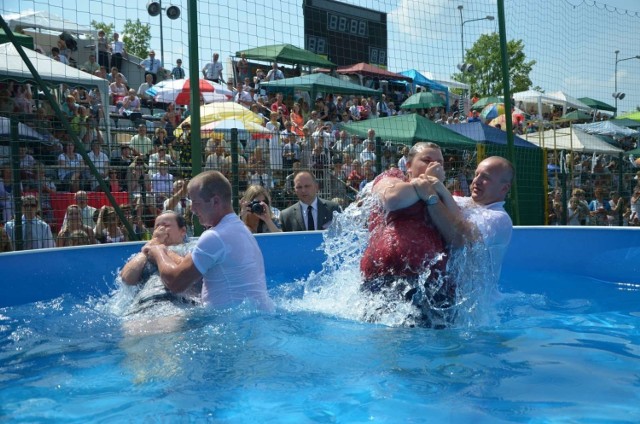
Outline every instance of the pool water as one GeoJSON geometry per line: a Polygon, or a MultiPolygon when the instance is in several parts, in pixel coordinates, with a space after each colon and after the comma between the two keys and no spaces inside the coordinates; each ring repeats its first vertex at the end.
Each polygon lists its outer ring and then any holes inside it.
{"type": "Polygon", "coordinates": [[[364,323],[347,315],[355,306],[336,307],[330,296],[301,298],[296,292],[304,283],[292,282],[270,289],[279,308],[274,315],[259,314],[245,308],[215,313],[199,308],[142,317],[139,328],[153,329],[159,323],[172,331],[135,334],[124,330],[122,317],[114,312],[114,295],[87,299],[65,295],[49,301],[0,308],[0,419],[15,422],[155,422],[280,423],[449,422],[472,423],[529,422],[640,422],[640,288],[634,284],[614,283],[564,275],[526,273],[519,287],[536,287],[536,294],[504,288],[491,307],[496,321],[489,324],[437,330],[364,323]]]}

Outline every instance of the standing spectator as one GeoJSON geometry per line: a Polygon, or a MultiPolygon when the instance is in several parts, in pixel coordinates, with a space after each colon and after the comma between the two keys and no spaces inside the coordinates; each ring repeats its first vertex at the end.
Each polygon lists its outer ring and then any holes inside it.
{"type": "Polygon", "coordinates": [[[98,62],[100,66],[105,68],[109,67],[109,44],[104,31],[99,29],[98,34],[97,44],[98,52],[98,62]]]}
{"type": "MultiPolygon", "coordinates": [[[[50,228],[48,224],[37,217],[36,213],[38,209],[38,203],[36,197],[32,195],[27,195],[22,197],[22,207],[23,211],[22,220],[22,230],[23,250],[28,250],[46,248],[51,248],[55,246],[53,236],[50,228]]],[[[16,242],[15,225],[15,219],[6,223],[5,229],[14,246],[16,242]]]]}
{"type": "Polygon", "coordinates": [[[250,87],[245,87],[242,82],[238,82],[236,88],[236,93],[234,99],[235,102],[240,104],[248,108],[252,105],[253,101],[251,94],[247,91],[244,90],[250,87]]]}
{"type": "Polygon", "coordinates": [[[111,60],[110,67],[116,67],[118,71],[122,72],[122,62],[123,58],[128,56],[123,42],[119,40],[119,34],[114,32],[113,37],[113,41],[110,46],[109,50],[111,54],[111,60]]]}
{"type": "Polygon", "coordinates": [[[186,76],[185,71],[182,67],[182,60],[177,58],[176,65],[172,70],[171,73],[172,77],[174,80],[185,79],[186,76]]]}
{"type": "Polygon", "coordinates": [[[256,185],[250,185],[240,201],[240,218],[252,233],[270,233],[281,232],[279,219],[280,211],[276,208],[271,206],[271,201],[268,190],[262,186],[256,185]]]}
{"type": "Polygon", "coordinates": [[[161,60],[155,58],[155,52],[152,50],[150,50],[148,55],[150,56],[139,63],[138,67],[145,70],[145,79],[147,75],[151,75],[153,80],[153,84],[156,84],[157,80],[157,74],[164,71],[163,65],[161,60]]]}
{"type": "Polygon", "coordinates": [[[589,204],[590,215],[592,223],[599,226],[608,225],[608,216],[611,210],[609,202],[604,199],[604,192],[602,188],[596,188],[594,192],[594,199],[589,204]]]}
{"type": "MultiPolygon", "coordinates": [[[[109,170],[109,158],[101,149],[101,143],[95,139],[91,144],[91,149],[87,154],[89,158],[96,168],[101,177],[105,180],[108,176],[109,170]]],[[[99,186],[99,184],[95,176],[91,175],[90,178],[91,189],[95,191],[99,186]]]]}
{"type": "Polygon", "coordinates": [[[178,126],[182,120],[182,115],[177,109],[175,103],[169,103],[166,110],[165,114],[161,117],[161,122],[167,132],[168,141],[171,142],[175,139],[174,131],[178,126]]]}
{"type": "Polygon", "coordinates": [[[77,231],[81,231],[85,232],[88,238],[89,242],[88,244],[95,244],[95,239],[93,229],[93,225],[89,226],[84,224],[80,207],[78,205],[72,204],[67,207],[64,224],[63,225],[57,236],[56,243],[56,247],[62,247],[74,245],[72,241],[72,234],[77,231]]]}
{"type": "Polygon", "coordinates": [[[272,65],[272,69],[267,73],[266,80],[269,81],[274,81],[278,80],[283,79],[285,78],[283,73],[278,67],[278,66],[277,62],[273,62],[272,65]]]}
{"type": "Polygon", "coordinates": [[[317,197],[318,184],[313,175],[307,171],[300,171],[294,178],[294,189],[299,201],[281,212],[282,231],[309,231],[326,229],[331,224],[334,212],[341,212],[340,206],[334,202],[322,199],[317,197]]]}
{"type": "Polygon", "coordinates": [[[283,102],[283,94],[281,93],[277,93],[276,96],[276,101],[272,104],[270,108],[272,112],[278,112],[280,113],[282,118],[286,120],[290,119],[289,118],[289,111],[287,107],[283,102]]]}
{"type": "Polygon", "coordinates": [[[240,81],[244,81],[246,77],[247,78],[250,78],[250,73],[249,64],[244,53],[242,53],[241,56],[240,60],[238,61],[236,66],[238,79],[240,81]]]}
{"type": "Polygon", "coordinates": [[[219,60],[219,54],[214,52],[213,57],[213,61],[205,65],[205,66],[202,70],[203,75],[205,79],[218,83],[224,83],[223,74],[223,67],[219,60]]]}
{"type": "MultiPolygon", "coordinates": [[[[0,217],[3,223],[5,223],[12,219],[14,214],[13,187],[12,182],[12,171],[10,166],[3,166],[0,178],[0,217]]],[[[20,190],[22,191],[22,182],[20,190]]]]}
{"type": "Polygon", "coordinates": [[[401,154],[402,152],[402,157],[399,159],[397,164],[399,169],[404,173],[406,174],[407,172],[407,164],[409,151],[409,147],[405,145],[402,149],[401,154]]]}
{"type": "MultiPolygon", "coordinates": [[[[368,139],[363,142],[365,149],[361,153],[359,157],[360,162],[364,164],[364,163],[368,161],[375,165],[376,162],[375,143],[368,139]]],[[[375,172],[375,166],[374,169],[375,172]]]]}

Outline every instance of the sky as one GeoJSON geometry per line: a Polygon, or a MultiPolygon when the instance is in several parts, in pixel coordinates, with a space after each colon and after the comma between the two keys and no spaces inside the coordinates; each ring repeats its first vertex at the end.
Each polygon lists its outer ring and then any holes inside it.
{"type": "MultiPolygon", "coordinates": [[[[548,91],[561,90],[574,97],[591,97],[613,104],[612,95],[616,81],[614,51],[619,50],[619,59],[640,55],[640,0],[504,0],[507,38],[523,40],[527,59],[536,61],[531,76],[533,85],[548,91]]],[[[436,79],[449,80],[461,58],[461,30],[459,5],[463,6],[463,20],[479,19],[488,15],[498,17],[496,0],[344,0],[345,3],[385,12],[388,16],[388,69],[396,72],[414,68],[436,79]]],[[[199,48],[199,69],[208,61],[215,50],[224,60],[239,50],[262,45],[288,43],[303,47],[303,33],[302,0],[198,0],[199,48]]],[[[93,20],[116,24],[116,30],[120,31],[126,19],[140,19],[142,23],[149,23],[152,30],[152,47],[160,57],[159,18],[149,16],[145,9],[146,0],[4,0],[0,8],[2,14],[32,10],[44,10],[87,25],[93,20]]],[[[173,64],[178,57],[187,64],[188,49],[187,0],[164,0],[163,7],[173,4],[182,8],[182,15],[176,22],[163,17],[164,50],[165,63],[173,64]]],[[[631,110],[640,105],[640,60],[619,61],[617,76],[618,91],[625,92],[626,98],[618,102],[620,111],[631,110]]],[[[498,31],[498,19],[464,22],[464,48],[470,48],[480,35],[498,31]]]]}

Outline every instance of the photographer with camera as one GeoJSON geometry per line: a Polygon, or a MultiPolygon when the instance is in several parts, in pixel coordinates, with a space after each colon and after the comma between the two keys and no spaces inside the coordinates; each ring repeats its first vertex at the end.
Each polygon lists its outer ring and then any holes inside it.
{"type": "Polygon", "coordinates": [[[252,233],[268,233],[281,232],[279,219],[280,211],[276,208],[270,206],[271,201],[268,191],[263,187],[259,185],[252,185],[247,188],[244,195],[240,201],[240,218],[252,233]]]}

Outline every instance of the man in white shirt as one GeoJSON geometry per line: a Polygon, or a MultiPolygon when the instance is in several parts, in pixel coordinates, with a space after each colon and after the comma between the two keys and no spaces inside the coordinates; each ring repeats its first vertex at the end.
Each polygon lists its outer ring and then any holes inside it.
{"type": "Polygon", "coordinates": [[[193,252],[188,254],[183,258],[174,258],[170,255],[166,246],[149,242],[142,251],[158,266],[159,273],[166,287],[173,293],[179,293],[191,287],[193,283],[202,279],[203,283],[201,296],[204,305],[215,308],[226,308],[235,307],[246,302],[262,310],[271,311],[275,308],[267,292],[263,256],[255,238],[233,210],[231,202],[231,184],[219,171],[207,171],[196,176],[189,182],[187,189],[192,202],[193,213],[197,215],[203,225],[209,227],[199,238],[193,252]]]}
{"type": "MultiPolygon", "coordinates": [[[[101,177],[105,180],[108,176],[110,159],[105,153],[101,151],[101,145],[98,140],[94,140],[91,144],[91,149],[87,155],[98,171],[101,177]]],[[[97,179],[91,174],[91,185],[93,191],[99,186],[97,179]]]]}
{"type": "MultiPolygon", "coordinates": [[[[23,211],[22,220],[22,250],[28,250],[46,248],[51,248],[55,247],[54,239],[50,228],[48,224],[37,217],[38,203],[36,197],[32,195],[27,195],[22,197],[22,207],[23,211]]],[[[15,219],[6,223],[5,229],[13,247],[16,247],[16,224],[15,219]]]]}
{"type": "Polygon", "coordinates": [[[154,85],[157,81],[157,74],[163,71],[163,68],[161,60],[155,58],[155,53],[152,49],[149,53],[149,57],[145,59],[139,63],[138,67],[145,70],[145,75],[151,75],[153,80],[154,85]]]}
{"type": "Polygon", "coordinates": [[[274,61],[272,64],[272,69],[267,73],[266,80],[269,81],[274,81],[282,79],[286,78],[285,77],[282,71],[278,68],[278,64],[274,61]]]}
{"type": "Polygon", "coordinates": [[[202,70],[203,75],[205,79],[218,83],[225,83],[222,75],[223,71],[223,67],[219,60],[219,54],[214,52],[213,57],[213,61],[205,65],[205,66],[202,70]]]}
{"type": "Polygon", "coordinates": [[[117,67],[118,71],[122,72],[122,63],[123,57],[127,57],[127,53],[124,46],[123,42],[119,40],[119,34],[114,32],[113,37],[113,41],[110,46],[109,49],[111,53],[111,58],[110,67],[117,67]]]}

